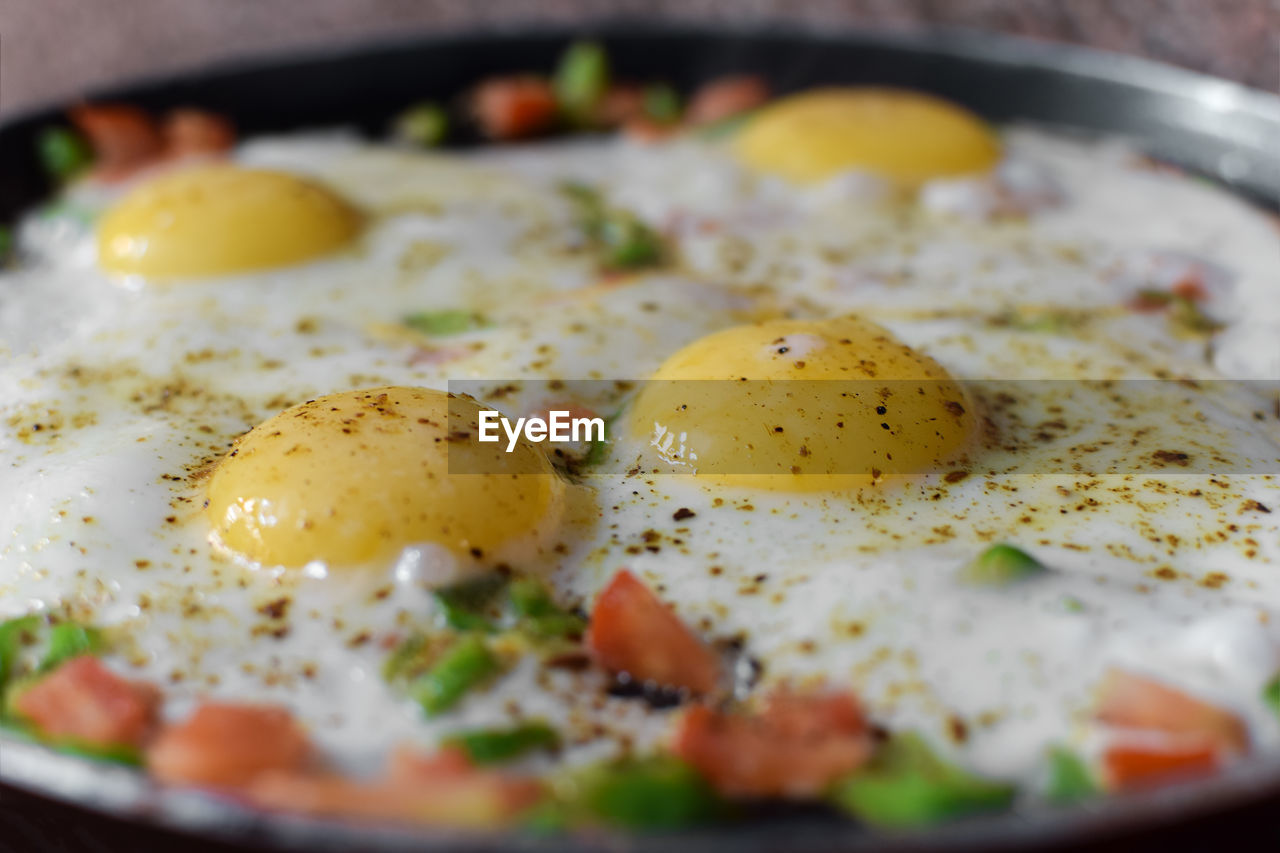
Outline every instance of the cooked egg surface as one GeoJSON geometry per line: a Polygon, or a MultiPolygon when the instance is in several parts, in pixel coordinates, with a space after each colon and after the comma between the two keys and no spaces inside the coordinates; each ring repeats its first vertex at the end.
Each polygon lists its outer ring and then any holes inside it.
{"type": "Polygon", "coordinates": [[[923,93],[903,90],[853,87],[814,90],[787,97],[767,106],[749,120],[735,147],[739,157],[748,165],[796,181],[816,181],[856,168],[909,186],[930,179],[990,170],[1000,157],[996,134],[982,119],[955,104],[923,93]]]}
{"type": "Polygon", "coordinates": [[[883,475],[932,473],[942,469],[974,432],[973,406],[962,389],[935,361],[899,343],[884,328],[852,316],[820,321],[777,320],[730,328],[695,341],[667,358],[627,409],[630,437],[641,444],[640,463],[646,471],[655,459],[726,485],[802,491],[845,489],[879,480],[883,475]]]}
{"type": "Polygon", "coordinates": [[[249,431],[215,467],[209,479],[207,511],[217,544],[259,565],[301,568],[312,562],[342,568],[387,559],[411,546],[438,546],[459,560],[476,563],[486,554],[514,557],[553,531],[561,513],[564,487],[544,453],[527,442],[516,444],[512,452],[460,440],[456,432],[477,430],[478,403],[429,388],[384,387],[322,396],[286,410],[249,431]],[[484,467],[484,474],[450,476],[453,471],[484,467]],[[484,460],[466,459],[480,451],[484,460]]]}
{"type": "MultiPolygon", "coordinates": [[[[23,263],[0,278],[0,617],[46,608],[105,625],[120,639],[117,663],[165,686],[175,716],[200,696],[285,702],[305,721],[332,761],[353,769],[376,767],[390,745],[520,718],[543,717],[565,732],[567,763],[658,743],[671,713],[605,694],[601,675],[540,667],[534,659],[432,720],[379,677],[388,642],[439,617],[431,588],[496,564],[552,578],[562,602],[586,606],[618,567],[630,566],[707,639],[739,639],[764,683],[821,681],[853,688],[888,728],[916,727],[971,768],[1033,781],[1052,742],[1090,752],[1106,738],[1089,720],[1093,686],[1108,666],[1131,666],[1244,714],[1261,751],[1280,749],[1280,726],[1257,698],[1280,665],[1274,603],[1280,599],[1280,467],[1274,394],[1218,379],[1280,379],[1280,240],[1264,215],[1215,188],[1150,166],[1121,146],[1010,130],[997,142],[968,119],[894,102],[864,121],[896,121],[938,150],[895,144],[906,160],[870,158],[847,117],[822,119],[809,160],[822,169],[795,175],[761,143],[575,141],[454,156],[387,150],[338,134],[250,140],[227,175],[273,174],[271,186],[307,187],[304,200],[254,184],[188,207],[161,184],[119,192],[80,185],[22,225],[23,263]],[[931,393],[836,428],[821,394],[776,411],[757,447],[793,483],[892,454],[914,459],[905,481],[776,489],[651,469],[632,439],[663,419],[689,381],[840,376],[866,361],[931,393]],[[491,473],[452,483],[436,448],[439,403],[451,380],[467,380],[479,399],[515,416],[570,402],[613,416],[629,435],[570,482],[547,472],[547,446],[521,447],[509,486],[491,473]],[[624,274],[602,271],[557,186],[583,181],[669,239],[668,264],[624,274]],[[1042,577],[999,589],[965,586],[956,574],[978,551],[1001,540],[1023,547],[1050,568],[1042,577]],[[1196,312],[1133,308],[1147,290],[1170,290],[1190,276],[1200,284],[1196,312]],[[187,279],[179,286],[111,287],[116,275],[187,279]],[[295,243],[269,258],[245,221],[295,243]],[[555,399],[582,387],[567,380],[592,380],[593,399],[555,399]],[[165,205],[172,205],[172,231],[151,230],[165,205]],[[832,438],[836,429],[864,430],[856,443],[832,438]],[[158,248],[132,254],[135,236],[158,248]]],[[[756,401],[730,396],[712,406],[691,398],[688,430],[705,429],[733,455],[756,401]]],[[[197,171],[156,179],[208,189],[197,171]]]]}
{"type": "Polygon", "coordinates": [[[146,181],[109,209],[96,230],[99,265],[106,272],[162,279],[177,279],[220,275],[296,264],[332,252],[350,242],[359,227],[360,216],[347,202],[319,184],[285,172],[220,165],[181,170],[146,181]]]}

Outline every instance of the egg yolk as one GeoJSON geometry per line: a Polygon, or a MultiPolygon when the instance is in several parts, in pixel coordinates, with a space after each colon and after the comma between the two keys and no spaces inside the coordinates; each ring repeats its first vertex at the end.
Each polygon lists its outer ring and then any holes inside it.
{"type": "Polygon", "coordinates": [[[980,117],[957,105],[924,93],[883,88],[831,88],[811,91],[779,100],[764,109],[746,125],[736,140],[736,154],[748,166],[798,182],[818,181],[851,170],[871,172],[907,187],[932,178],[987,171],[999,158],[999,146],[993,131],[980,117]]]}
{"type": "Polygon", "coordinates": [[[299,568],[315,560],[339,568],[385,561],[409,545],[440,545],[467,563],[515,561],[557,529],[564,502],[564,485],[541,450],[530,444],[518,444],[510,454],[498,445],[468,441],[459,434],[459,425],[469,422],[470,435],[476,435],[479,407],[474,400],[424,388],[384,387],[336,393],[287,409],[243,435],[212,472],[207,491],[207,511],[217,544],[258,564],[299,568]]]}
{"type": "Polygon", "coordinates": [[[353,207],[324,186],[292,174],[227,165],[211,165],[167,173],[139,186],[109,210],[99,224],[97,235],[98,263],[105,271],[151,278],[176,279],[232,274],[297,264],[337,250],[351,241],[360,229],[361,217],[353,207]]]}
{"type": "Polygon", "coordinates": [[[644,466],[649,470],[688,470],[700,478],[732,485],[791,491],[817,491],[860,487],[894,475],[924,474],[942,469],[964,451],[975,431],[973,408],[962,387],[931,359],[896,340],[882,327],[854,316],[822,321],[779,320],[731,328],[697,340],[669,357],[638,395],[628,414],[628,434],[642,446],[641,460],[668,463],[644,466]]]}

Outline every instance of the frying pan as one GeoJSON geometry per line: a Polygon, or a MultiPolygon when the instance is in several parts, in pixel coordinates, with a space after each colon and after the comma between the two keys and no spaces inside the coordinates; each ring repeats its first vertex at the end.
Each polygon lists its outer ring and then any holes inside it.
{"type": "MultiPolygon", "coordinates": [[[[0,849],[195,849],[526,850],[933,850],[1060,849],[1086,843],[1095,849],[1278,848],[1280,831],[1270,816],[1280,805],[1280,760],[1253,759],[1209,781],[1091,802],[1071,809],[1029,809],[961,821],[924,832],[885,836],[804,808],[772,812],[747,825],[655,836],[598,835],[568,839],[503,835],[469,836],[258,814],[204,793],[155,790],[130,770],[83,761],[0,737],[0,849]]],[[[656,27],[618,24],[596,28],[621,76],[668,80],[684,90],[721,73],[748,71],[765,75],[780,92],[826,83],[876,83],[924,89],[965,104],[993,121],[1032,122],[1066,132],[1119,134],[1150,154],[1225,184],[1265,207],[1280,210],[1280,98],[1228,82],[1150,62],[1071,47],[952,30],[897,34],[770,27],[738,30],[656,27]]],[[[488,74],[550,68],[566,42],[582,33],[561,30],[449,34],[223,67],[91,93],[89,99],[125,100],[156,110],[192,104],[230,115],[244,134],[346,124],[379,135],[392,114],[422,98],[449,99],[488,74]]],[[[51,191],[35,158],[34,137],[43,126],[63,120],[57,108],[19,116],[0,126],[0,221],[10,221],[51,191]]]]}

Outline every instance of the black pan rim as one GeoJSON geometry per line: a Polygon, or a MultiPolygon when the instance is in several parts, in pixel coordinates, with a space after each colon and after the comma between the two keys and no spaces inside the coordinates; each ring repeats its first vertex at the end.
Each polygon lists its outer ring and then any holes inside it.
{"type": "MultiPolygon", "coordinates": [[[[1280,795],[1280,761],[1253,760],[1207,782],[1106,799],[1074,808],[1005,813],[946,824],[938,831],[900,835],[873,835],[848,824],[844,829],[825,823],[819,832],[760,833],[734,826],[703,832],[655,836],[617,836],[542,839],[506,834],[471,836],[380,827],[258,813],[223,800],[187,792],[165,792],[159,796],[130,771],[85,762],[1,737],[6,759],[0,762],[0,783],[79,808],[173,830],[198,833],[226,841],[286,849],[341,849],[356,844],[377,849],[644,850],[742,850],[778,848],[889,850],[1025,849],[1046,844],[1080,843],[1167,824],[1170,819],[1202,816],[1280,795]],[[105,777],[116,780],[110,792],[102,790],[105,777]]],[[[751,39],[764,31],[849,49],[871,46],[909,53],[933,54],[1005,68],[1005,74],[1032,69],[1051,74],[1067,74],[1193,101],[1203,99],[1216,109],[1234,111],[1264,124],[1280,143],[1280,96],[1192,71],[1128,56],[1051,42],[1041,42],[944,27],[916,32],[756,22],[729,27],[611,20],[584,26],[506,26],[402,36],[219,63],[168,75],[136,78],[87,93],[89,99],[120,99],[181,84],[199,86],[271,69],[348,62],[383,51],[429,50],[435,47],[520,42],[533,38],[563,41],[584,35],[632,39],[751,39]]],[[[61,105],[33,107],[0,120],[0,136],[60,120],[61,105]]],[[[1280,191],[1268,201],[1280,204],[1280,191]]]]}
{"type": "MultiPolygon", "coordinates": [[[[998,34],[965,27],[931,26],[907,31],[889,27],[835,27],[785,19],[708,24],[686,23],[667,24],[618,16],[574,27],[561,24],[522,24],[451,28],[419,33],[369,38],[335,45],[306,47],[277,54],[247,56],[184,68],[168,74],[133,75],[85,91],[83,100],[120,97],[136,91],[181,82],[205,82],[212,78],[316,62],[339,62],[375,52],[428,48],[435,45],[465,42],[522,41],[532,38],[570,39],[619,36],[649,38],[751,36],[767,32],[851,46],[862,43],[936,52],[998,64],[1059,72],[1068,71],[1085,77],[1195,98],[1211,98],[1225,107],[1243,110],[1275,124],[1280,133],[1280,95],[1194,70],[1146,58],[1069,43],[998,34]]],[[[0,132],[19,122],[57,117],[69,101],[56,99],[26,106],[0,118],[0,132]]]]}

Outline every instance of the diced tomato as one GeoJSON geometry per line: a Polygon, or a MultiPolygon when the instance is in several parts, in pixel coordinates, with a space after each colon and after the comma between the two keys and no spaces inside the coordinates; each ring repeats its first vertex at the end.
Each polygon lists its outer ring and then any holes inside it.
{"type": "Polygon", "coordinates": [[[684,625],[669,607],[660,600],[628,570],[622,569],[616,574],[597,599],[586,638],[587,645],[601,665],[614,673],[625,673],[636,681],[650,681],[664,686],[687,689],[696,694],[711,693],[719,681],[720,664],[717,656],[684,625]]]}
{"type": "Polygon", "coordinates": [[[551,402],[533,414],[549,421],[551,411],[568,412],[565,416],[572,419],[585,418],[594,418],[601,417],[598,413],[588,407],[571,402],[563,401],[551,402]]]}
{"type": "Polygon", "coordinates": [[[1169,300],[1154,294],[1140,293],[1129,300],[1127,307],[1131,310],[1141,313],[1154,313],[1169,309],[1169,300]]]}
{"type": "Polygon", "coordinates": [[[648,143],[659,142],[672,136],[678,131],[678,126],[671,124],[665,124],[643,115],[635,115],[622,124],[622,132],[627,138],[637,142],[648,143]]]}
{"type": "Polygon", "coordinates": [[[271,772],[256,779],[247,791],[250,799],[261,807],[318,815],[351,817],[448,826],[489,827],[505,822],[535,803],[542,796],[542,787],[537,781],[474,768],[460,750],[447,750],[435,755],[422,755],[399,749],[393,755],[385,777],[367,783],[330,774],[271,772]]]}
{"type": "Polygon", "coordinates": [[[610,87],[601,98],[594,110],[594,120],[601,127],[616,127],[624,124],[630,119],[643,115],[645,110],[644,92],[641,87],[629,84],[617,84],[610,87]]]}
{"type": "Polygon", "coordinates": [[[753,75],[737,75],[718,78],[703,85],[690,98],[685,121],[694,126],[713,123],[755,108],[766,102],[770,96],[768,84],[760,77],[753,75]]]}
{"type": "Polygon", "coordinates": [[[138,170],[157,161],[164,154],[164,140],[159,129],[149,115],[139,108],[130,105],[100,104],[78,106],[69,111],[70,119],[88,139],[95,155],[94,175],[103,180],[111,181],[123,179],[138,170]]]}
{"type": "Polygon", "coordinates": [[[1241,753],[1249,751],[1249,738],[1246,724],[1235,714],[1151,679],[1122,670],[1113,669],[1104,677],[1095,714],[1099,722],[1118,727],[1159,731],[1174,735],[1195,736],[1227,751],[1241,753]]]}
{"type": "Polygon", "coordinates": [[[1211,742],[1200,740],[1178,744],[1174,742],[1166,748],[1129,745],[1114,745],[1103,754],[1103,772],[1105,785],[1110,790],[1138,790],[1172,782],[1206,777],[1215,773],[1219,765],[1219,750],[1211,742]]]}
{"type": "Polygon", "coordinates": [[[782,691],[773,695],[759,714],[722,713],[700,705],[685,711],[675,729],[672,746],[674,752],[701,772],[721,794],[732,797],[762,798],[775,797],[805,798],[819,794],[839,778],[863,764],[873,753],[872,741],[856,698],[846,692],[805,696],[782,691]]]}
{"type": "Polygon", "coordinates": [[[166,118],[162,129],[166,156],[179,157],[222,154],[235,145],[235,131],[228,119],[213,113],[189,108],[173,110],[166,118]]]}
{"type": "Polygon", "coordinates": [[[92,745],[109,746],[141,746],[153,730],[160,699],[159,691],[152,685],[127,680],[115,674],[92,655],[83,655],[67,661],[50,674],[18,694],[14,702],[15,710],[46,736],[57,739],[66,738],[92,745]]]}
{"type": "Polygon", "coordinates": [[[449,363],[465,357],[476,351],[472,346],[444,346],[442,347],[415,347],[408,357],[408,366],[431,365],[439,365],[449,363]]]}
{"type": "Polygon", "coordinates": [[[527,137],[549,129],[559,114],[557,100],[550,84],[540,77],[529,75],[493,78],[480,84],[473,93],[472,110],[481,131],[490,138],[502,140],[527,137]]]}
{"type": "Polygon", "coordinates": [[[1183,298],[1196,302],[1204,302],[1209,295],[1204,281],[1197,275],[1189,274],[1174,284],[1171,289],[1172,293],[1183,298]]]}
{"type": "Polygon", "coordinates": [[[424,753],[415,749],[402,746],[392,751],[388,759],[387,775],[390,780],[406,784],[412,784],[416,782],[430,782],[450,777],[463,776],[474,772],[476,768],[469,758],[465,750],[457,747],[445,747],[433,753],[424,753]]]}
{"type": "Polygon", "coordinates": [[[301,770],[310,758],[311,747],[305,734],[287,710],[272,706],[207,703],[198,708],[186,721],[164,729],[148,752],[148,768],[163,782],[221,787],[236,787],[246,785],[261,774],[271,771],[289,772],[301,770]]]}

